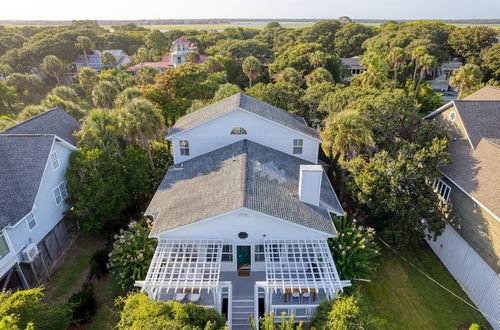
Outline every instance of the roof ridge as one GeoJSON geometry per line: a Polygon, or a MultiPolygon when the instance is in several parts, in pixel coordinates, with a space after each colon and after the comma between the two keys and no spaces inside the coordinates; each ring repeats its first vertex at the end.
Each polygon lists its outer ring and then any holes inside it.
{"type": "Polygon", "coordinates": [[[29,118],[21,122],[9,127],[2,132],[6,132],[12,129],[24,124],[42,116],[45,115],[50,112],[54,111],[58,109],[64,112],[65,111],[58,107],[54,107],[54,108],[47,110],[39,114],[29,118]]]}
{"type": "Polygon", "coordinates": [[[243,166],[242,173],[242,190],[243,192],[242,197],[241,204],[243,207],[247,207],[247,182],[249,166],[248,145],[248,141],[247,139],[243,139],[243,148],[242,153],[243,157],[242,166],[243,166]]]}

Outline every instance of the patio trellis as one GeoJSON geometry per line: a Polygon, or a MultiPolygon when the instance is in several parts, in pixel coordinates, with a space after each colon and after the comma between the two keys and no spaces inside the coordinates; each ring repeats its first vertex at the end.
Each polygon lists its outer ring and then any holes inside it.
{"type": "Polygon", "coordinates": [[[224,241],[213,239],[198,240],[160,240],[157,247],[145,279],[145,281],[136,283],[142,287],[142,290],[147,292],[151,299],[159,299],[160,294],[164,291],[169,292],[169,290],[179,291],[183,291],[187,289],[204,289],[218,291],[219,287],[219,278],[221,263],[222,245],[224,241]]]}
{"type": "Polygon", "coordinates": [[[340,279],[328,246],[326,240],[264,240],[264,246],[267,287],[271,289],[276,293],[279,288],[284,292],[287,289],[297,289],[301,292],[319,292],[319,289],[323,289],[332,299],[339,292],[343,291],[345,284],[340,279]]]}

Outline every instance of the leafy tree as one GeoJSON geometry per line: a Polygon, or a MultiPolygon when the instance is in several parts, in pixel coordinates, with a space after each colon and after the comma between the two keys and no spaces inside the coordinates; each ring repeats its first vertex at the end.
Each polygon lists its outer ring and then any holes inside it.
{"type": "Polygon", "coordinates": [[[18,119],[23,121],[30,118],[47,111],[47,107],[40,105],[27,105],[19,114],[18,119]]]}
{"type": "Polygon", "coordinates": [[[298,41],[301,43],[310,43],[312,42],[320,44],[323,50],[329,53],[334,53],[335,49],[335,36],[337,32],[338,32],[342,25],[339,21],[335,20],[322,20],[309,27],[304,29],[299,37],[298,41]]]}
{"type": "Polygon", "coordinates": [[[416,94],[419,90],[419,87],[422,80],[426,75],[430,74],[435,67],[436,65],[436,60],[434,56],[427,54],[426,54],[421,58],[419,59],[418,64],[420,71],[419,79],[418,80],[416,85],[415,92],[416,94]]]}
{"type": "Polygon", "coordinates": [[[0,113],[6,114],[8,112],[12,112],[14,109],[13,105],[17,99],[17,95],[14,88],[8,86],[5,82],[1,81],[0,82],[0,113]]]}
{"type": "Polygon", "coordinates": [[[130,293],[127,297],[117,299],[117,305],[122,307],[120,314],[120,320],[115,328],[125,330],[168,329],[176,329],[213,330],[224,329],[225,319],[213,309],[209,309],[192,303],[184,304],[174,301],[162,302],[150,300],[144,293],[130,293]]]}
{"type": "Polygon", "coordinates": [[[461,99],[464,92],[468,93],[467,92],[476,86],[481,82],[483,76],[482,72],[478,66],[474,64],[467,63],[454,72],[450,80],[450,85],[459,88],[459,93],[458,97],[461,99]]]}
{"type": "Polygon", "coordinates": [[[92,98],[93,102],[96,107],[112,108],[114,104],[115,98],[118,93],[118,90],[112,82],[108,81],[99,81],[92,90],[92,98]]]}
{"type": "Polygon", "coordinates": [[[82,67],[78,72],[77,74],[78,82],[87,93],[90,96],[91,91],[98,81],[97,71],[94,69],[87,67],[82,67]]]}
{"type": "Polygon", "coordinates": [[[343,57],[350,57],[360,55],[363,53],[362,47],[362,43],[376,34],[373,28],[363,24],[355,23],[348,23],[342,25],[340,29],[335,33],[335,37],[334,41],[335,47],[335,52],[338,56],[343,57]]]}
{"type": "Polygon", "coordinates": [[[145,40],[146,45],[150,50],[153,56],[157,59],[161,58],[168,50],[170,46],[170,42],[164,34],[158,30],[153,30],[146,35],[145,40]]]}
{"type": "Polygon", "coordinates": [[[363,154],[368,154],[372,149],[374,144],[369,120],[365,117],[355,110],[344,110],[337,113],[332,113],[328,118],[325,130],[323,134],[325,138],[324,144],[330,149],[330,154],[332,157],[332,164],[335,168],[341,155],[345,161],[352,159],[357,156],[363,154]],[[333,151],[335,151],[335,155],[333,158],[333,151]]]}
{"type": "Polygon", "coordinates": [[[186,54],[186,62],[194,64],[197,64],[200,60],[200,56],[198,52],[194,51],[191,51],[186,54]]]}
{"type": "Polygon", "coordinates": [[[14,72],[11,66],[7,64],[0,63],[0,76],[6,77],[14,72]]]}
{"type": "Polygon", "coordinates": [[[403,48],[399,47],[393,47],[395,48],[391,49],[387,55],[387,61],[390,65],[392,68],[394,76],[393,78],[394,82],[394,87],[392,88],[396,89],[397,85],[397,75],[398,71],[407,60],[407,55],[403,48]]]}
{"type": "Polygon", "coordinates": [[[119,233],[114,235],[114,239],[112,251],[109,255],[109,267],[113,273],[117,276],[118,281],[123,288],[132,288],[135,280],[143,280],[146,276],[150,264],[156,248],[157,240],[148,237],[152,227],[152,221],[146,217],[138,221],[133,221],[129,223],[128,227],[124,229],[120,229],[119,233]]]}
{"type": "Polygon", "coordinates": [[[119,94],[118,95],[116,99],[116,104],[119,108],[124,106],[132,100],[136,98],[141,97],[143,93],[142,90],[136,87],[128,87],[119,94]]]}
{"type": "Polygon", "coordinates": [[[324,67],[327,63],[328,58],[327,54],[322,51],[318,50],[309,55],[309,64],[314,68],[324,67]]]}
{"type": "Polygon", "coordinates": [[[251,88],[252,84],[252,81],[258,78],[261,73],[262,67],[261,69],[261,64],[258,59],[252,56],[250,56],[245,58],[242,64],[242,67],[243,71],[249,80],[249,85],[251,88]]]}
{"type": "Polygon", "coordinates": [[[145,66],[136,71],[135,80],[137,84],[141,85],[154,84],[156,75],[159,73],[159,70],[153,67],[147,66],[145,66]]]}
{"type": "MultiPolygon", "coordinates": [[[[301,321],[296,325],[295,316],[292,314],[287,320],[287,316],[285,312],[282,312],[280,323],[276,323],[274,313],[274,311],[268,314],[266,312],[263,317],[259,319],[259,329],[266,330],[276,330],[280,329],[293,330],[301,330],[305,322],[301,321]]],[[[257,330],[257,326],[254,321],[253,316],[250,316],[249,322],[252,330],[257,330]]]]}
{"type": "Polygon", "coordinates": [[[496,41],[497,32],[493,29],[483,26],[470,26],[457,29],[450,33],[448,42],[457,55],[465,59],[467,62],[475,64],[480,64],[480,56],[481,52],[492,45],[496,41]]]}
{"type": "Polygon", "coordinates": [[[96,149],[90,150],[80,149],[72,153],[70,160],[70,165],[66,172],[67,186],[70,197],[67,202],[74,206],[66,213],[71,218],[78,219],[84,232],[95,232],[103,229],[106,224],[112,222],[128,205],[130,198],[127,189],[127,178],[123,176],[123,171],[121,166],[114,157],[104,150],[96,149]]]}
{"type": "Polygon", "coordinates": [[[59,86],[61,77],[64,72],[65,68],[64,64],[60,59],[53,55],[47,55],[44,59],[41,65],[41,69],[49,75],[54,77],[57,81],[57,85],[59,86]]]}
{"type": "Polygon", "coordinates": [[[110,154],[115,154],[119,152],[120,140],[120,135],[118,131],[118,122],[116,116],[112,111],[105,109],[94,109],[85,117],[79,130],[76,134],[79,147],[90,150],[95,149],[103,150],[110,154]]]}
{"type": "Polygon", "coordinates": [[[253,40],[246,40],[228,39],[218,41],[214,46],[208,48],[205,52],[209,55],[219,55],[235,59],[238,63],[242,63],[245,58],[249,56],[253,56],[258,59],[262,63],[268,63],[272,57],[272,53],[269,47],[265,44],[259,41],[253,40]]]}
{"type": "Polygon", "coordinates": [[[241,90],[237,85],[227,83],[219,86],[219,88],[212,99],[213,102],[219,101],[242,91],[241,90]]]}
{"type": "Polygon", "coordinates": [[[350,296],[343,294],[338,295],[336,299],[331,301],[325,301],[320,304],[311,320],[311,324],[315,329],[322,330],[360,330],[367,329],[367,322],[363,315],[360,302],[359,293],[350,296]]]}
{"type": "Polygon", "coordinates": [[[93,43],[91,39],[89,37],[85,36],[81,36],[77,37],[75,46],[83,51],[84,55],[85,63],[88,68],[88,60],[87,51],[91,51],[93,47],[93,43]]]}
{"type": "Polygon", "coordinates": [[[308,87],[305,92],[302,98],[302,102],[304,103],[306,109],[309,109],[309,113],[305,118],[308,123],[317,126],[321,126],[324,115],[321,113],[319,113],[319,106],[322,100],[326,95],[335,91],[340,88],[335,84],[328,82],[322,82],[308,87]]]}
{"type": "Polygon", "coordinates": [[[108,52],[104,52],[101,57],[100,61],[103,68],[110,68],[112,67],[116,64],[117,60],[112,53],[108,52]]]}
{"type": "Polygon", "coordinates": [[[134,61],[134,62],[139,63],[149,62],[153,60],[153,57],[149,51],[146,47],[140,47],[132,57],[134,61]]]}
{"type": "Polygon", "coordinates": [[[341,278],[348,279],[358,279],[370,277],[375,271],[378,265],[376,259],[380,252],[375,240],[375,232],[372,228],[363,226],[357,223],[356,219],[348,217],[346,213],[343,217],[337,216],[332,218],[339,236],[329,240],[329,245],[341,278]]]}
{"type": "Polygon", "coordinates": [[[138,143],[146,149],[151,169],[154,170],[154,164],[151,153],[150,145],[148,140],[155,138],[164,125],[162,116],[158,108],[149,101],[142,98],[135,98],[118,110],[117,114],[120,131],[130,140],[138,143]]]}
{"type": "Polygon", "coordinates": [[[274,78],[277,83],[288,83],[293,84],[299,87],[302,86],[304,80],[301,74],[295,69],[291,67],[287,68],[284,69],[284,70],[277,74],[276,74],[274,78]]]}
{"type": "Polygon", "coordinates": [[[487,76],[500,82],[500,43],[497,43],[490,48],[484,53],[483,58],[483,66],[486,72],[485,72],[487,76]]]}
{"type": "Polygon", "coordinates": [[[65,329],[69,326],[70,320],[70,312],[69,308],[49,305],[41,302],[44,296],[43,292],[43,288],[34,288],[36,289],[20,290],[15,292],[7,291],[0,292],[0,329],[17,329],[21,328],[30,329],[52,329],[56,330],[65,329]]]}
{"type": "Polygon", "coordinates": [[[14,87],[20,101],[26,104],[35,104],[39,103],[46,91],[45,87],[41,81],[34,75],[31,74],[13,73],[6,78],[5,82],[9,87],[14,87]]]}
{"type": "Polygon", "coordinates": [[[368,99],[368,97],[374,95],[378,95],[379,92],[375,89],[367,88],[362,88],[351,86],[339,89],[337,89],[329,93],[325,94],[320,103],[318,107],[318,111],[326,115],[344,110],[350,108],[348,107],[354,108],[350,105],[358,100],[368,99]]]}
{"type": "Polygon", "coordinates": [[[333,82],[333,77],[329,71],[324,68],[320,67],[311,72],[310,74],[305,77],[307,86],[310,87],[320,83],[329,82],[333,82]]]}
{"type": "Polygon", "coordinates": [[[305,109],[301,100],[304,93],[302,89],[296,85],[291,83],[283,83],[267,84],[259,83],[246,90],[246,93],[251,96],[278,107],[289,111],[296,114],[302,115],[305,109]]]}
{"type": "Polygon", "coordinates": [[[98,76],[99,79],[103,81],[108,81],[114,84],[119,90],[123,90],[128,87],[134,86],[135,82],[133,76],[129,74],[118,68],[107,69],[102,71],[98,76]]]}
{"type": "Polygon", "coordinates": [[[81,105],[81,101],[79,97],[75,91],[71,88],[64,86],[60,86],[51,90],[41,102],[44,107],[51,108],[58,107],[62,109],[74,117],[78,119],[82,118],[84,116],[85,112],[81,105]]]}

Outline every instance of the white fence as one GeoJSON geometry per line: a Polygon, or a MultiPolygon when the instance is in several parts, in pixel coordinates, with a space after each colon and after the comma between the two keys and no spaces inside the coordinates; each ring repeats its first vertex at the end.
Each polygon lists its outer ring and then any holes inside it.
{"type": "Polygon", "coordinates": [[[497,274],[467,243],[450,225],[447,225],[443,234],[435,241],[428,241],[430,246],[449,271],[459,283],[468,296],[479,309],[492,317],[487,318],[494,329],[500,330],[500,324],[494,320],[500,320],[500,274],[497,274]]]}

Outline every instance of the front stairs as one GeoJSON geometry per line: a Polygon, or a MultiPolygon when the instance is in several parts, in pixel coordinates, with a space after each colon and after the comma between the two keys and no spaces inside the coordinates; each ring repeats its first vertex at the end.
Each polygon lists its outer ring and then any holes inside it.
{"type": "Polygon", "coordinates": [[[233,296],[232,305],[232,330],[246,330],[251,329],[250,325],[249,320],[250,315],[253,315],[254,311],[254,296],[243,296],[239,297],[233,296]]]}

